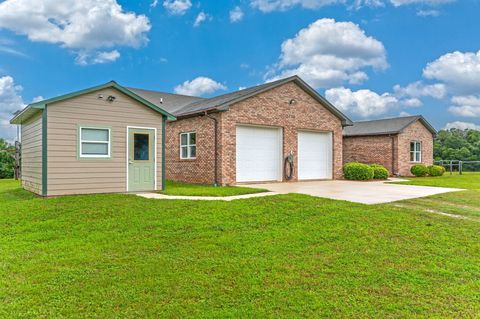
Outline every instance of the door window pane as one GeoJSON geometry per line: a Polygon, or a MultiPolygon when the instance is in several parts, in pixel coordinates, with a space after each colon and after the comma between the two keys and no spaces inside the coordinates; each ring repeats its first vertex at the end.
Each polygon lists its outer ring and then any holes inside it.
{"type": "Polygon", "coordinates": [[[135,133],[134,136],[134,160],[138,160],[147,161],[149,160],[149,134],[139,134],[135,133]]]}

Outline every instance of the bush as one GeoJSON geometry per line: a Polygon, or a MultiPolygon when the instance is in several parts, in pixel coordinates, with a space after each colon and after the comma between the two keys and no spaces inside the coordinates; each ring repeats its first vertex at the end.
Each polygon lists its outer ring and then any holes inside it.
{"type": "Polygon", "coordinates": [[[374,179],[387,179],[389,176],[389,171],[383,166],[379,164],[371,164],[373,165],[369,165],[373,168],[374,172],[374,179]]]}
{"type": "Polygon", "coordinates": [[[413,165],[410,170],[410,171],[414,176],[419,177],[423,177],[428,175],[429,171],[429,170],[426,165],[420,164],[416,164],[418,165],[413,165]]]}
{"type": "Polygon", "coordinates": [[[352,163],[348,163],[343,166],[343,170],[345,179],[350,180],[369,180],[373,179],[374,175],[374,169],[368,165],[356,162],[350,162],[352,163]]]}
{"type": "Polygon", "coordinates": [[[430,165],[432,166],[428,166],[428,169],[429,175],[433,177],[442,176],[445,172],[446,171],[444,167],[442,166],[434,165],[430,165]]]}

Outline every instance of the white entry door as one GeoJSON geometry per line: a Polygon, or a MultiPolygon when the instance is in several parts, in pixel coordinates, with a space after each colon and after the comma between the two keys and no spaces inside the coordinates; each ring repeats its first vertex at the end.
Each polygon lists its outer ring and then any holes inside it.
{"type": "Polygon", "coordinates": [[[282,181],[281,165],[282,161],[282,137],[281,130],[277,128],[273,128],[250,126],[237,126],[236,131],[236,182],[242,182],[265,181],[282,181]]]}
{"type": "Polygon", "coordinates": [[[298,131],[298,179],[302,180],[315,179],[332,179],[332,134],[328,132],[320,132],[298,131]]]}

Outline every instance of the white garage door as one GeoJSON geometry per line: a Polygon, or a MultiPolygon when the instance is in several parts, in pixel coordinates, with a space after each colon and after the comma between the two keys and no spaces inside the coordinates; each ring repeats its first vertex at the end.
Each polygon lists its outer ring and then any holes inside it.
{"type": "Polygon", "coordinates": [[[236,130],[236,182],[266,181],[274,181],[281,180],[281,145],[282,141],[281,134],[281,130],[276,128],[271,128],[247,126],[238,126],[236,130]]]}
{"type": "Polygon", "coordinates": [[[313,179],[332,179],[332,134],[324,132],[311,132],[303,131],[298,133],[298,179],[304,180],[313,179]]]}

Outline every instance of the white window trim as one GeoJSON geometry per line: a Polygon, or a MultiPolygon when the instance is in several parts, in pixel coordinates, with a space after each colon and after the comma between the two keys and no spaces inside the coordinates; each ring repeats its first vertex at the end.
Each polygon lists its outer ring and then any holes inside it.
{"type": "Polygon", "coordinates": [[[84,126],[80,126],[79,129],[79,157],[82,158],[110,158],[111,156],[111,128],[107,127],[102,127],[84,126]],[[83,140],[82,137],[82,130],[84,129],[88,129],[107,130],[108,132],[108,141],[83,140]],[[83,143],[97,143],[106,144],[108,145],[107,150],[108,153],[106,155],[90,154],[83,154],[83,143]]]}
{"type": "MultiPolygon", "coordinates": [[[[194,145],[196,149],[197,144],[191,144],[189,143],[190,139],[190,134],[194,134],[197,135],[195,131],[192,131],[188,132],[184,132],[180,133],[180,159],[187,159],[185,160],[192,159],[196,159],[196,156],[194,157],[191,156],[190,147],[194,145]],[[182,147],[187,147],[187,157],[183,157],[182,154],[182,147]],[[187,143],[186,145],[182,145],[182,137],[183,135],[187,135],[187,143]]],[[[196,142],[197,140],[197,136],[196,136],[195,137],[196,142]]]]}
{"type": "Polygon", "coordinates": [[[410,156],[410,158],[413,153],[413,161],[411,160],[412,163],[421,163],[422,161],[422,143],[421,141],[411,140],[410,143],[409,148],[410,146],[410,153],[409,151],[410,156]],[[419,145],[419,149],[417,152],[415,149],[415,145],[414,147],[414,151],[411,150],[411,144],[414,143],[415,143],[419,145]],[[419,161],[415,160],[416,158],[416,154],[418,153],[419,155],[419,161]]]}

